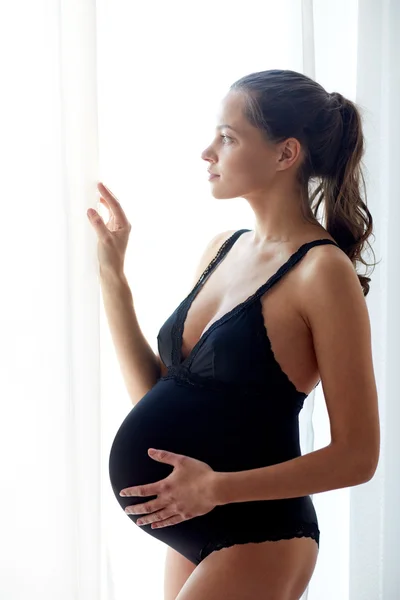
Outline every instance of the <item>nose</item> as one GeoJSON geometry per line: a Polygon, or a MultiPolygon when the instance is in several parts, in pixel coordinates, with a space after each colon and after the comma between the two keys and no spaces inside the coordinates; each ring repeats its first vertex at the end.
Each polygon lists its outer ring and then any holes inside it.
{"type": "Polygon", "coordinates": [[[213,154],[210,149],[210,147],[207,147],[201,154],[201,159],[205,160],[206,161],[212,162],[214,161],[215,163],[215,156],[213,156],[213,154]]]}

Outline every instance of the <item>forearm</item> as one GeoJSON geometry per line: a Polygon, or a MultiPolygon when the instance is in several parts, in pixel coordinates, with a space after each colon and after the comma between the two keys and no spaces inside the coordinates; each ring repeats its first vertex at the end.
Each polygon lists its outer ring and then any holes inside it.
{"type": "Polygon", "coordinates": [[[215,493],[218,504],[225,504],[236,502],[290,498],[305,496],[336,489],[358,485],[367,481],[372,477],[371,469],[362,464],[362,460],[355,460],[349,452],[345,452],[333,444],[321,449],[281,463],[265,467],[237,472],[215,472],[215,493]]]}
{"type": "Polygon", "coordinates": [[[145,338],[138,323],[134,307],[132,294],[128,282],[124,276],[116,276],[108,275],[100,277],[104,306],[112,338],[123,377],[131,400],[134,405],[155,385],[160,376],[160,367],[158,359],[145,338]]]}

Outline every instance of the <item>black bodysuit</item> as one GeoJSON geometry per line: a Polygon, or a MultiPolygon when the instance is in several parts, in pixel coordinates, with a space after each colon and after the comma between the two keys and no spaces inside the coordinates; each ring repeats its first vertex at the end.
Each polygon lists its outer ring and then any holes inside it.
{"type": "MultiPolygon", "coordinates": [[[[190,456],[207,463],[216,471],[231,472],[259,468],[290,460],[301,455],[298,417],[307,394],[297,390],[275,359],[264,323],[261,301],[262,296],[294,266],[313,246],[336,243],[328,239],[313,240],[304,244],[254,293],[216,321],[205,331],[188,356],[183,361],[181,351],[184,322],[191,303],[211,272],[216,268],[242,233],[250,230],[242,228],[225,241],[192,290],[162,326],[157,337],[160,356],[168,370],[131,410],[121,425],[112,444],[109,460],[109,474],[114,494],[122,508],[151,500],[157,497],[122,497],[118,494],[123,488],[152,483],[165,478],[173,471],[173,466],[155,461],[148,456],[148,448],[152,447],[190,456]]],[[[208,513],[174,525],[152,530],[150,524],[142,526],[143,530],[176,550],[196,565],[213,551],[236,544],[310,536],[319,545],[318,521],[311,496],[293,498],[231,503],[218,506],[208,513]]],[[[141,515],[126,515],[135,522],[141,515]]]]}

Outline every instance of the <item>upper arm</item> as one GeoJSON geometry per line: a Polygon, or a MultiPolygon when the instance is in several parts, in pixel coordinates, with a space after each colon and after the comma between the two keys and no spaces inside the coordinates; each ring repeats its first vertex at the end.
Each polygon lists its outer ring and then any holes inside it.
{"type": "MultiPolygon", "coordinates": [[[[221,245],[237,230],[227,230],[214,236],[207,244],[194,270],[193,282],[189,293],[198,281],[208,265],[217,253],[221,245]]],[[[155,354],[159,362],[161,371],[161,376],[167,375],[167,370],[158,353],[155,354]]]]}
{"type": "Polygon", "coordinates": [[[331,438],[332,443],[341,445],[349,451],[349,455],[365,467],[367,478],[372,477],[379,461],[380,434],[378,400],[373,365],[369,313],[360,283],[352,263],[345,254],[330,247],[314,254],[305,270],[299,291],[302,315],[311,331],[322,385],[330,420],[331,438]]]}

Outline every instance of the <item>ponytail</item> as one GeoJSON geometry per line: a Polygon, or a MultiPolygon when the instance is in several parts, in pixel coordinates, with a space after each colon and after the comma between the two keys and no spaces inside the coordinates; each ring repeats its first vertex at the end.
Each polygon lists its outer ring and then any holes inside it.
{"type": "MultiPolygon", "coordinates": [[[[315,199],[316,193],[321,192],[315,208],[315,215],[321,203],[324,199],[325,222],[327,230],[350,259],[355,266],[357,261],[367,265],[361,254],[365,243],[372,232],[373,226],[373,220],[370,212],[361,195],[361,185],[366,198],[366,187],[361,165],[361,160],[364,153],[364,142],[360,112],[354,103],[335,92],[329,95],[329,100],[333,105],[333,112],[338,122],[336,129],[337,134],[336,159],[321,172],[321,184],[311,198],[311,202],[315,199]]],[[[358,274],[359,281],[363,289],[364,297],[369,293],[371,278],[358,274]]]]}
{"type": "MultiPolygon", "coordinates": [[[[267,70],[246,75],[231,85],[230,90],[239,90],[246,94],[245,115],[250,123],[261,130],[269,141],[278,143],[290,137],[298,138],[306,155],[296,174],[303,194],[301,208],[305,220],[315,222],[320,204],[324,199],[325,228],[353,263],[356,271],[357,261],[369,266],[362,257],[364,247],[372,233],[373,221],[366,204],[365,182],[361,168],[361,161],[364,151],[364,142],[360,112],[355,104],[336,92],[330,94],[317,82],[301,73],[289,70],[267,70]],[[363,200],[361,192],[361,183],[363,187],[363,200]]],[[[357,273],[364,295],[368,295],[371,278],[357,273]]]]}

